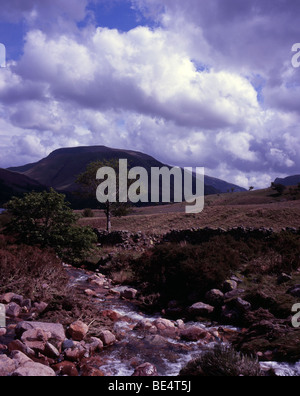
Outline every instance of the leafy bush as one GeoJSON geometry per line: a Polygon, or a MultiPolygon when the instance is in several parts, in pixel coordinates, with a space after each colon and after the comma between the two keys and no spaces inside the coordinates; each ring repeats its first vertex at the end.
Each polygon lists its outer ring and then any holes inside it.
{"type": "Polygon", "coordinates": [[[69,261],[82,260],[96,242],[96,237],[91,228],[76,226],[78,218],[70,208],[68,203],[65,202],[65,196],[52,190],[49,192],[34,193],[25,194],[23,198],[13,198],[7,205],[8,212],[11,217],[11,220],[7,227],[6,231],[11,234],[16,236],[19,243],[30,245],[36,245],[42,248],[50,247],[54,249],[59,256],[69,261]]]}
{"type": "Polygon", "coordinates": [[[0,294],[8,292],[13,292],[38,301],[48,301],[52,299],[53,295],[64,294],[68,281],[66,274],[61,262],[54,253],[48,250],[43,251],[36,247],[32,247],[23,245],[18,246],[9,244],[3,236],[0,239],[0,270],[1,274],[0,281],[0,294]]]}
{"type": "Polygon", "coordinates": [[[204,297],[205,293],[213,288],[219,288],[224,281],[230,274],[232,270],[237,269],[240,263],[240,253],[229,245],[227,238],[220,237],[213,239],[209,242],[196,246],[189,245],[183,246],[172,244],[166,244],[155,247],[153,250],[147,252],[139,259],[132,263],[134,272],[141,283],[146,282],[148,286],[147,291],[151,293],[159,292],[163,302],[175,299],[185,301],[193,294],[193,299],[204,297]]]}
{"type": "Polygon", "coordinates": [[[258,360],[240,353],[236,351],[231,347],[223,345],[217,345],[214,349],[191,361],[180,371],[180,376],[198,376],[233,377],[241,376],[252,377],[262,376],[262,374],[258,360]]]}

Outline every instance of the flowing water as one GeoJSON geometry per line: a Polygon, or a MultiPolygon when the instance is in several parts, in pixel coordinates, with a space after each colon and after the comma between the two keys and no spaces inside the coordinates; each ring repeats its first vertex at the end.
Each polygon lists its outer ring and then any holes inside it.
{"type": "MultiPolygon", "coordinates": [[[[136,305],[119,297],[119,292],[127,288],[123,286],[117,287],[112,286],[110,280],[105,280],[108,282],[97,298],[93,298],[93,304],[99,304],[99,313],[106,310],[110,310],[120,315],[120,319],[115,322],[113,331],[119,341],[114,345],[108,348],[104,349],[100,356],[103,363],[100,368],[107,376],[130,376],[134,373],[135,367],[146,362],[153,364],[157,369],[159,376],[177,376],[182,368],[192,359],[216,345],[216,343],[222,343],[227,342],[226,338],[239,330],[230,326],[214,327],[208,323],[190,322],[185,324],[186,327],[193,326],[197,326],[213,335],[208,342],[203,341],[195,342],[189,342],[183,341],[178,337],[172,337],[161,334],[152,334],[148,331],[135,329],[136,325],[142,321],[155,322],[161,315],[147,315],[139,311],[136,305]]],[[[272,368],[278,376],[300,376],[300,363],[294,364],[271,362],[263,362],[261,365],[263,369],[267,370],[272,368]]],[[[90,288],[88,281],[91,274],[79,269],[77,270],[68,268],[68,270],[71,280],[71,286],[85,289],[90,288]]]]}

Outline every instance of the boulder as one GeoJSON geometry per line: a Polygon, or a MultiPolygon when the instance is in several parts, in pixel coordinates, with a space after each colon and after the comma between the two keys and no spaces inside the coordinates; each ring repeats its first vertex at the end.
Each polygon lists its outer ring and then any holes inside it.
{"type": "Polygon", "coordinates": [[[62,362],[57,364],[51,367],[55,371],[56,375],[61,376],[78,377],[79,375],[78,371],[74,363],[68,361],[64,361],[62,362]]]}
{"type": "Polygon", "coordinates": [[[15,318],[19,317],[19,314],[20,316],[22,310],[20,306],[16,303],[14,302],[10,302],[10,303],[6,305],[6,314],[8,317],[15,318]]]}
{"type": "Polygon", "coordinates": [[[229,279],[231,280],[226,280],[223,284],[223,292],[225,293],[230,292],[237,289],[238,285],[236,281],[229,279]]]}
{"type": "Polygon", "coordinates": [[[133,376],[147,377],[151,377],[158,376],[157,368],[152,364],[150,363],[144,363],[136,368],[134,373],[133,376]]]}
{"type": "Polygon", "coordinates": [[[68,329],[68,333],[71,338],[76,341],[82,341],[86,336],[89,330],[89,328],[86,324],[81,321],[78,320],[70,325],[68,329]]]}
{"type": "Polygon", "coordinates": [[[120,297],[128,300],[132,300],[135,299],[136,295],[137,295],[138,291],[132,288],[127,288],[129,289],[126,289],[122,292],[121,293],[120,297]]]}
{"type": "Polygon", "coordinates": [[[34,306],[33,307],[35,312],[39,313],[39,314],[44,312],[47,309],[48,305],[48,304],[44,302],[39,302],[41,303],[34,303],[34,306]]]}
{"type": "Polygon", "coordinates": [[[207,331],[198,327],[194,326],[191,326],[181,331],[181,339],[185,341],[194,342],[205,339],[208,335],[207,331]]]}
{"type": "Polygon", "coordinates": [[[10,354],[10,358],[13,359],[14,362],[16,367],[17,368],[27,363],[32,361],[28,356],[20,351],[14,351],[10,354]]]}
{"type": "Polygon", "coordinates": [[[86,289],[84,292],[87,296],[91,297],[95,297],[97,296],[97,292],[94,291],[90,289],[86,289]]]}
{"type": "Polygon", "coordinates": [[[114,322],[115,322],[122,318],[122,315],[119,313],[115,311],[111,310],[105,310],[101,312],[101,313],[103,317],[107,317],[114,322]]]}
{"type": "Polygon", "coordinates": [[[239,311],[237,312],[244,313],[248,311],[251,310],[251,304],[247,301],[244,300],[239,297],[235,299],[230,303],[239,311]]]}
{"type": "Polygon", "coordinates": [[[202,302],[198,302],[191,306],[188,311],[193,316],[200,316],[206,317],[210,316],[213,312],[214,311],[214,307],[210,305],[206,304],[205,304],[202,302]]]}
{"type": "Polygon", "coordinates": [[[51,337],[51,333],[50,332],[46,332],[40,329],[32,329],[25,331],[22,335],[21,340],[24,345],[29,348],[38,353],[39,352],[43,354],[44,353],[46,344],[51,337]]]}
{"type": "Polygon", "coordinates": [[[60,353],[57,348],[50,343],[48,342],[46,342],[44,350],[44,355],[52,359],[58,359],[60,357],[60,353]]]}
{"type": "Polygon", "coordinates": [[[90,354],[91,354],[97,351],[100,352],[103,348],[104,347],[103,343],[100,339],[95,337],[91,337],[90,342],[91,343],[86,344],[86,348],[89,350],[90,354]]]}
{"type": "Polygon", "coordinates": [[[102,330],[99,337],[101,341],[102,341],[104,346],[109,346],[115,343],[116,342],[116,338],[114,334],[107,330],[102,330]]]}
{"type": "Polygon", "coordinates": [[[20,351],[13,351],[10,358],[5,355],[0,355],[0,376],[18,376],[25,377],[48,376],[55,376],[55,372],[49,367],[33,361],[20,351]]]}
{"type": "Polygon", "coordinates": [[[170,343],[167,338],[164,337],[160,335],[156,334],[157,335],[149,335],[144,338],[144,342],[148,343],[152,347],[164,348],[170,346],[170,343]]]}
{"type": "Polygon", "coordinates": [[[79,361],[86,355],[87,351],[84,347],[84,346],[79,343],[76,343],[75,347],[71,348],[65,350],[64,353],[65,360],[67,360],[73,362],[79,361]]]}
{"type": "Polygon", "coordinates": [[[12,302],[19,304],[17,305],[22,305],[23,300],[23,296],[10,292],[5,294],[0,297],[0,302],[6,304],[8,304],[12,302]]]}
{"type": "Polygon", "coordinates": [[[35,351],[27,346],[22,342],[19,340],[15,340],[8,344],[8,349],[10,352],[17,351],[21,352],[27,356],[31,358],[35,357],[35,351]]]}
{"type": "Polygon", "coordinates": [[[6,356],[7,355],[0,355],[0,377],[4,377],[9,376],[15,371],[16,367],[16,365],[14,361],[6,356]]]}
{"type": "Polygon", "coordinates": [[[23,333],[29,330],[35,330],[39,329],[45,332],[46,333],[50,333],[50,338],[46,341],[48,341],[53,345],[60,351],[61,349],[62,344],[65,339],[66,338],[64,329],[62,325],[60,324],[54,323],[32,322],[20,322],[16,327],[15,331],[18,338],[22,337],[23,333]]]}
{"type": "Polygon", "coordinates": [[[172,336],[176,334],[177,333],[177,329],[174,323],[169,320],[161,318],[156,320],[155,321],[153,324],[158,330],[159,333],[168,336],[172,336]]]}
{"type": "Polygon", "coordinates": [[[23,377],[54,377],[56,376],[54,370],[47,366],[31,361],[29,361],[15,370],[12,374],[12,376],[23,377]]]}
{"type": "Polygon", "coordinates": [[[145,319],[144,319],[140,321],[139,321],[135,327],[134,326],[134,330],[138,330],[148,332],[152,334],[156,334],[158,331],[157,327],[149,320],[145,319]]]}
{"type": "Polygon", "coordinates": [[[213,289],[206,293],[206,294],[205,298],[209,305],[216,307],[222,306],[224,302],[224,296],[223,292],[217,289],[213,289]]]}

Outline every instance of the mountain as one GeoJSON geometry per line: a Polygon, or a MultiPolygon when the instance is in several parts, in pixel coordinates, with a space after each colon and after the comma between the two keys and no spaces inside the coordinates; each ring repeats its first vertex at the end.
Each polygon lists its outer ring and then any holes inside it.
{"type": "Polygon", "coordinates": [[[47,189],[37,181],[32,179],[25,175],[24,175],[4,169],[0,169],[0,205],[2,205],[8,201],[14,196],[19,196],[25,193],[36,191],[41,191],[47,189]]]}
{"type": "Polygon", "coordinates": [[[285,186],[295,186],[299,184],[300,182],[300,175],[293,175],[295,176],[291,176],[284,178],[277,178],[274,183],[277,184],[281,184],[285,186]]]}
{"type": "MultiPolygon", "coordinates": [[[[127,159],[130,168],[138,166],[144,168],[149,171],[151,167],[160,167],[167,166],[154,158],[141,152],[109,148],[104,146],[93,146],[91,147],[85,147],[67,148],[59,149],[53,152],[47,157],[36,163],[24,165],[20,167],[10,168],[11,171],[18,172],[31,178],[46,186],[54,188],[59,191],[69,194],[77,190],[78,186],[75,183],[76,177],[85,170],[89,163],[100,160],[121,159],[127,159]]],[[[245,191],[240,187],[215,178],[205,176],[205,195],[227,192],[234,188],[235,191],[245,191]]]]}

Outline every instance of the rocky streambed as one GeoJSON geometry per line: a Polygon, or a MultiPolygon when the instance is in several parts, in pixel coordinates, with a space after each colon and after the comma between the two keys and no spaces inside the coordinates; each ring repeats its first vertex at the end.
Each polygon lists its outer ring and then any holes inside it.
{"type": "MultiPolygon", "coordinates": [[[[251,329],[242,329],[231,326],[222,326],[206,321],[168,320],[160,313],[148,315],[140,311],[136,299],[137,291],[129,287],[116,285],[108,278],[100,273],[91,272],[66,265],[66,270],[69,276],[70,296],[75,289],[97,312],[98,317],[107,318],[109,325],[97,330],[97,338],[90,334],[93,323],[84,323],[79,319],[65,328],[59,323],[44,323],[34,319],[48,307],[42,301],[34,304],[20,296],[10,293],[0,298],[5,307],[8,320],[7,327],[0,330],[0,376],[53,376],[58,375],[81,376],[156,376],[177,376],[181,370],[190,360],[218,344],[237,342],[240,337],[251,340],[251,329]]],[[[262,368],[266,371],[272,368],[277,375],[300,375],[300,364],[277,363],[271,360],[274,355],[270,354],[267,362],[261,362],[262,368]]],[[[196,304],[193,309],[200,310],[206,309],[205,304],[196,304]]],[[[243,300],[238,299],[241,309],[249,309],[243,300]]],[[[269,355],[265,353],[260,358],[269,355]]]]}
{"type": "Polygon", "coordinates": [[[174,376],[178,375],[182,367],[193,358],[209,348],[213,347],[216,343],[227,342],[236,334],[237,329],[229,326],[213,326],[208,323],[190,322],[185,323],[181,320],[169,320],[164,318],[158,313],[151,316],[139,311],[138,306],[135,301],[136,290],[123,286],[112,285],[110,280],[100,275],[92,275],[86,271],[70,269],[73,285],[82,289],[85,294],[92,296],[93,304],[99,305],[99,314],[109,316],[114,322],[112,330],[116,337],[116,342],[108,348],[101,351],[101,369],[106,375],[119,376],[130,376],[134,374],[136,369],[146,363],[153,365],[158,375],[165,376],[174,376]]]}

